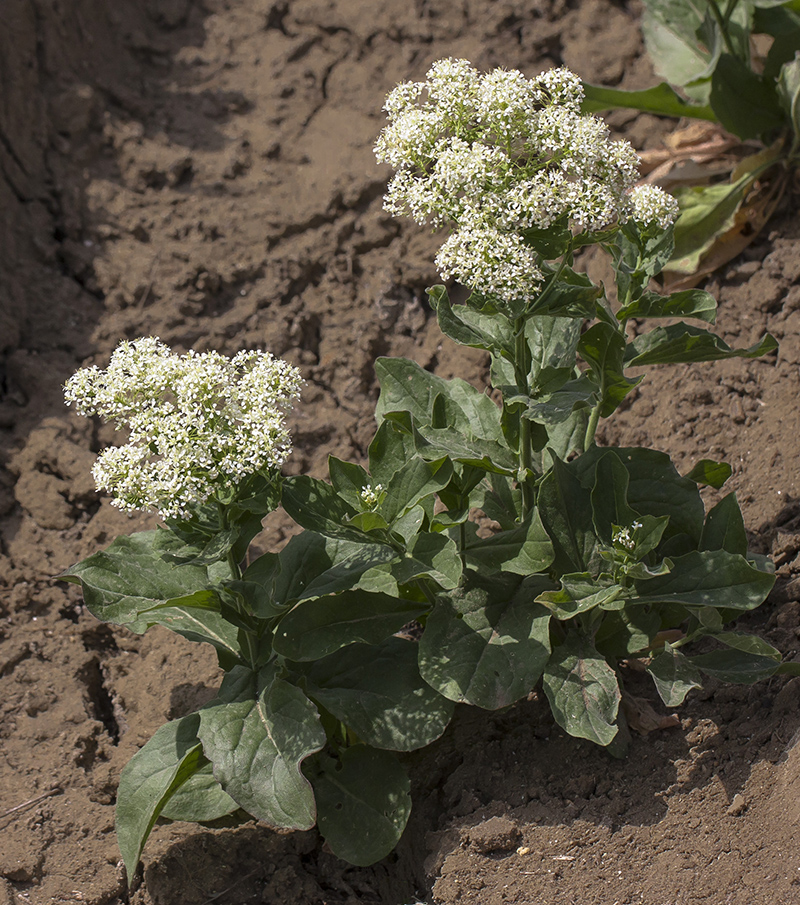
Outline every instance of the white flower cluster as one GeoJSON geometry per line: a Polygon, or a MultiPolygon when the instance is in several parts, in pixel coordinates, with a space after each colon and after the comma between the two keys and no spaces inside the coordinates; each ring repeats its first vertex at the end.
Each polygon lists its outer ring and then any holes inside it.
{"type": "Polygon", "coordinates": [[[384,492],[384,487],[379,483],[374,486],[368,484],[360,491],[359,496],[362,504],[367,511],[373,511],[377,508],[384,492]]]}
{"type": "Polygon", "coordinates": [[[535,296],[543,280],[537,256],[519,236],[527,229],[547,229],[557,220],[566,218],[576,230],[596,231],[630,217],[646,217],[663,224],[671,201],[667,195],[660,205],[651,186],[647,195],[629,191],[638,177],[638,157],[628,141],[611,141],[606,125],[596,117],[580,114],[584,91],[579,78],[567,69],[552,69],[530,80],[518,71],[498,69],[482,75],[465,60],[446,59],[433,63],[424,82],[403,82],[389,94],[384,108],[390,120],[375,145],[376,156],[397,170],[385,197],[385,208],[394,215],[408,215],[421,224],[452,225],[456,231],[437,259],[443,278],[453,277],[486,294],[527,300],[535,296]]]}
{"type": "Polygon", "coordinates": [[[629,212],[630,217],[642,226],[655,226],[665,229],[675,223],[679,213],[679,205],[675,198],[656,186],[645,184],[633,187],[628,196],[629,212]]]}
{"type": "Polygon", "coordinates": [[[92,471],[98,488],[109,491],[120,509],[157,511],[165,518],[186,517],[192,506],[229,492],[246,476],[279,468],[292,449],[284,415],[299,394],[302,381],[298,369],[266,352],[242,351],[231,359],[216,352],[176,354],[154,337],[122,342],[114,352],[105,371],[95,366],[77,371],[65,385],[65,399],[83,416],[99,415],[118,429],[126,428],[130,435],[127,444],[102,451],[92,471]]]}
{"type": "Polygon", "coordinates": [[[631,553],[635,548],[635,541],[631,535],[631,531],[635,532],[642,527],[642,523],[638,521],[634,521],[630,527],[616,528],[612,535],[612,540],[615,546],[621,547],[631,553]]]}

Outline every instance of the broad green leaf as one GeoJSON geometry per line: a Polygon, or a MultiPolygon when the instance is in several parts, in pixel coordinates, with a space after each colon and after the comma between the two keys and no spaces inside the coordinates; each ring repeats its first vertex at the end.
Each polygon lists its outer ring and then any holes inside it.
{"type": "Polygon", "coordinates": [[[411,751],[426,746],[442,735],[453,714],[454,703],[443,697],[422,679],[417,662],[418,645],[414,642],[390,636],[376,646],[361,644],[351,645],[312,664],[307,673],[307,693],[365,742],[378,748],[400,751],[411,751]]]}
{"type": "Polygon", "coordinates": [[[770,658],[777,662],[781,661],[781,653],[764,639],[754,634],[735,631],[715,633],[714,638],[729,647],[740,651],[770,658]]]}
{"type": "Polygon", "coordinates": [[[594,485],[591,492],[591,502],[593,522],[596,533],[606,544],[611,544],[615,527],[627,527],[633,524],[638,514],[628,503],[627,494],[630,478],[627,470],[618,456],[611,451],[598,460],[595,472],[594,485]]]}
{"type": "Polygon", "coordinates": [[[542,592],[535,601],[544,605],[560,620],[565,621],[594,608],[618,599],[624,589],[618,584],[606,585],[601,584],[588,572],[565,575],[561,576],[561,586],[559,590],[542,592]]]}
{"type": "MultiPolygon", "coordinates": [[[[621,609],[606,612],[601,623],[594,636],[594,644],[598,651],[611,660],[618,660],[633,655],[637,655],[649,648],[652,640],[661,628],[662,615],[654,609],[649,611],[644,607],[626,606],[621,609]]],[[[608,605],[612,607],[625,602],[621,599],[614,603],[608,605]]]]}
{"type": "Polygon", "coordinates": [[[486,580],[472,574],[464,587],[440,596],[427,622],[419,647],[419,664],[422,677],[434,688],[451,701],[469,703],[487,709],[498,709],[514,702],[530,692],[539,678],[550,653],[549,628],[550,613],[534,601],[540,592],[553,586],[544,576],[534,576],[521,584],[519,579],[500,574],[486,580]]]}
{"type": "Polygon", "coordinates": [[[272,826],[293,829],[310,829],[317,819],[314,798],[310,784],[300,771],[303,760],[324,747],[326,740],[317,709],[300,689],[274,674],[259,677],[264,687],[254,698],[245,692],[230,699],[217,698],[201,711],[198,734],[206,756],[213,764],[214,777],[225,791],[248,813],[272,826]]]}
{"type": "Polygon", "coordinates": [[[394,558],[397,554],[389,545],[351,542],[323,536],[310,531],[305,531],[290,540],[279,554],[265,554],[255,560],[245,571],[240,582],[227,582],[231,589],[242,591],[253,604],[255,613],[264,619],[278,615],[297,602],[340,592],[355,587],[365,572],[394,558]]]}
{"type": "Polygon", "coordinates": [[[206,607],[214,600],[214,592],[207,589],[209,582],[206,567],[180,564],[164,560],[156,544],[158,531],[146,531],[116,538],[106,550],[92,555],[58,576],[64,580],[81,585],[86,604],[92,614],[103,621],[123,625],[136,621],[140,614],[160,604],[206,607]]]}
{"type": "Polygon", "coordinates": [[[358,512],[364,507],[361,498],[361,493],[367,485],[372,485],[371,478],[364,468],[358,464],[344,461],[332,455],[327,458],[332,486],[339,495],[343,499],[358,512]]]}
{"type": "Polygon", "coordinates": [[[130,760],[122,771],[117,794],[116,819],[117,839],[126,868],[129,885],[132,880],[145,842],[168,800],[204,763],[203,750],[197,736],[199,714],[192,714],[161,726],[147,743],[130,760]]]}
{"type": "Polygon", "coordinates": [[[571,462],[568,467],[577,475],[583,487],[590,488],[594,485],[597,462],[610,453],[618,457],[629,473],[629,482],[627,492],[628,504],[638,513],[658,517],[669,516],[669,522],[664,533],[665,538],[683,533],[689,537],[693,547],[699,541],[705,514],[702,499],[695,483],[679,475],[668,455],[660,451],[642,448],[603,448],[593,447],[584,454],[571,462]]]}
{"type": "Polygon", "coordinates": [[[466,547],[463,552],[467,563],[477,570],[487,572],[508,572],[524,576],[545,570],[552,564],[555,555],[553,545],[542,523],[538,509],[523,523],[510,530],[501,531],[487,538],[477,539],[466,547]]]}
{"type": "Polygon", "coordinates": [[[534,316],[525,321],[525,336],[531,358],[530,380],[533,387],[538,388],[542,371],[548,368],[574,368],[576,351],[581,334],[581,323],[575,319],[544,316],[534,316]]]}
{"type": "Polygon", "coordinates": [[[429,462],[420,457],[415,457],[400,469],[393,477],[386,491],[386,496],[380,512],[389,523],[402,516],[424,498],[433,494],[447,486],[451,478],[453,469],[452,464],[446,456],[429,462]]]}
{"type": "Polygon", "coordinates": [[[642,31],[647,49],[657,73],[673,85],[682,86],[710,74],[714,62],[705,48],[699,46],[695,33],[703,23],[705,3],[694,3],[689,0],[645,0],[645,9],[642,19],[642,31]]]}
{"type": "Polygon", "coordinates": [[[495,315],[485,314],[467,306],[452,307],[445,286],[438,285],[427,290],[431,306],[436,313],[441,330],[446,336],[460,344],[489,351],[513,359],[514,341],[512,329],[507,319],[495,315]]]}
{"type": "Polygon", "coordinates": [[[763,138],[781,127],[784,121],[780,104],[773,88],[766,83],[742,60],[727,53],[721,53],[712,77],[710,99],[710,104],[716,116],[726,129],[743,140],[763,138]]]}
{"type": "MultiPolygon", "coordinates": [[[[800,138],[800,57],[794,56],[781,67],[777,85],[778,96],[794,133],[796,143],[800,138]]],[[[800,48],[800,29],[794,34],[795,48],[795,54],[800,48]]]]}
{"type": "Polygon", "coordinates": [[[734,649],[724,649],[688,658],[693,666],[710,676],[735,684],[751,684],[774,675],[780,667],[779,661],[767,656],[734,649]]]}
{"type": "Polygon", "coordinates": [[[642,381],[643,377],[633,378],[625,378],[623,361],[626,347],[624,336],[617,330],[605,323],[598,322],[583,333],[578,345],[579,353],[590,366],[594,380],[602,389],[602,395],[600,413],[603,418],[612,414],[627,395],[642,381]]]}
{"type": "Polygon", "coordinates": [[[693,467],[686,477],[700,485],[704,485],[719,489],[725,484],[732,474],[732,470],[729,464],[724,462],[718,462],[707,459],[702,459],[693,467]]]}
{"type": "Polygon", "coordinates": [[[582,409],[587,410],[596,404],[599,387],[597,382],[585,373],[579,377],[567,382],[560,388],[552,393],[537,397],[529,403],[528,408],[523,417],[547,425],[549,433],[550,425],[560,424],[571,418],[574,413],[582,409]]]}
{"type": "MultiPolygon", "coordinates": [[[[447,457],[455,462],[480,468],[484,471],[508,475],[516,474],[517,464],[514,455],[505,443],[505,439],[501,442],[477,438],[464,431],[463,427],[434,428],[423,426],[418,429],[418,436],[424,440],[426,445],[418,444],[417,449],[420,456],[426,460],[433,460],[447,457]]],[[[500,413],[498,409],[497,425],[501,438],[500,413]]]]}
{"type": "Polygon", "coordinates": [[[348,525],[349,521],[358,513],[329,484],[305,475],[288,477],[284,482],[282,494],[282,503],[284,508],[294,521],[308,530],[330,537],[364,543],[375,541],[365,533],[348,525]]]}
{"type": "Polygon", "coordinates": [[[463,565],[454,541],[444,535],[425,532],[414,537],[407,549],[407,554],[391,567],[392,574],[398,584],[406,584],[415,578],[426,576],[432,579],[443,589],[452,589],[458,586],[463,569],[463,565]]]}
{"type": "Polygon", "coordinates": [[[583,572],[591,569],[598,559],[598,543],[592,519],[590,492],[582,486],[570,467],[556,458],[552,467],[540,483],[537,501],[537,508],[545,530],[553,545],[555,555],[554,564],[557,573],[583,572]]]}
{"type": "Polygon", "coordinates": [[[690,689],[702,687],[701,677],[699,671],[682,652],[665,641],[664,651],[652,659],[647,667],[647,671],[651,676],[658,692],[664,704],[670,707],[681,705],[690,689]]]}
{"type": "Polygon", "coordinates": [[[716,301],[710,293],[696,289],[690,289],[663,296],[654,292],[646,291],[637,299],[617,312],[617,317],[621,321],[633,318],[693,317],[711,324],[715,324],[716,314],[716,301]]]}
{"type": "Polygon", "coordinates": [[[333,853],[339,858],[359,866],[369,866],[392,852],[401,837],[411,811],[410,782],[401,765],[392,753],[358,745],[342,751],[337,761],[325,755],[316,759],[312,781],[317,802],[319,830],[333,853]]]}
{"type": "Polygon", "coordinates": [[[626,366],[631,367],[670,363],[685,363],[720,360],[738,357],[745,358],[757,358],[777,349],[778,344],[770,334],[765,334],[760,342],[744,349],[732,349],[720,337],[705,330],[685,323],[679,323],[668,326],[660,326],[636,338],[628,345],[626,366]]]}
{"type": "Polygon", "coordinates": [[[402,431],[391,421],[382,421],[368,449],[370,472],[376,482],[387,486],[393,475],[409,461],[414,456],[416,451],[413,437],[409,434],[402,431]]]}
{"type": "Polygon", "coordinates": [[[238,628],[219,613],[211,610],[187,606],[162,606],[145,612],[136,621],[125,623],[125,627],[136,633],[143,633],[153,625],[161,625],[192,641],[208,643],[215,647],[221,665],[227,669],[239,658],[238,628]]]}
{"type": "Polygon", "coordinates": [[[622,90],[589,84],[583,83],[585,98],[582,105],[582,113],[596,113],[613,109],[633,109],[660,116],[696,118],[711,121],[717,121],[713,111],[709,106],[689,103],[679,96],[670,85],[665,82],[644,90],[622,90]]]}
{"type": "Polygon", "coordinates": [[[721,550],[746,557],[748,550],[748,540],[741,511],[735,493],[730,493],[711,509],[707,515],[699,547],[700,551],[721,550]]]}
{"type": "Polygon", "coordinates": [[[691,274],[697,270],[702,257],[711,247],[718,237],[730,229],[734,224],[735,216],[755,180],[775,163],[777,152],[773,149],[766,149],[742,161],[729,182],[705,186],[678,187],[674,193],[680,205],[680,215],[674,226],[675,247],[668,267],[671,272],[691,274]]]}
{"type": "Polygon", "coordinates": [[[222,661],[230,665],[238,654],[237,629],[220,615],[220,603],[218,593],[212,590],[197,590],[213,584],[206,567],[167,561],[161,554],[164,530],[142,532],[117,538],[108,548],[85,559],[59,577],[81,585],[87,607],[96,617],[106,622],[123,625],[133,632],[142,633],[154,624],[162,625],[194,641],[210,643],[215,647],[222,661]]]}
{"type": "Polygon", "coordinates": [[[615,725],[621,696],[615,672],[587,639],[570,632],[565,641],[554,649],[552,656],[544,671],[543,686],[556,721],[573,737],[586,738],[602,746],[608,746],[616,735],[619,728],[615,725]]]}
{"type": "Polygon", "coordinates": [[[762,603],[774,584],[774,576],[754,568],[743,556],[730,553],[724,550],[702,552],[692,552],[674,559],[672,571],[667,575],[636,582],[638,596],[636,603],[676,603],[690,607],[707,606],[736,610],[750,610],[762,603]]]}
{"type": "Polygon", "coordinates": [[[371,593],[361,590],[349,590],[339,594],[307,601],[299,604],[282,618],[275,630],[273,645],[275,651],[291,660],[302,661],[315,660],[328,655],[349,644],[360,642],[371,644],[378,643],[423,613],[428,606],[379,593],[371,593]]]}
{"type": "Polygon", "coordinates": [[[168,820],[201,823],[211,822],[231,814],[240,809],[238,805],[221,787],[214,778],[211,763],[207,761],[181,785],[167,801],[159,816],[168,820]]]}

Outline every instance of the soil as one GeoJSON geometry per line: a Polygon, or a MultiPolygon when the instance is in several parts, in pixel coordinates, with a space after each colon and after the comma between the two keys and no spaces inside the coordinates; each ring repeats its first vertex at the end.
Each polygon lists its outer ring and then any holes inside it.
{"type": "MultiPolygon", "coordinates": [[[[437,239],[382,213],[381,198],[388,172],[375,164],[371,148],[382,125],[382,97],[398,80],[422,77],[432,59],[465,56],[481,68],[516,67],[529,74],[564,63],[590,81],[642,88],[655,80],[642,54],[638,6],[607,0],[122,0],[2,0],[0,21],[0,905],[64,903],[155,905],[486,903],[605,905],[774,905],[800,902],[800,680],[774,679],[749,688],[710,683],[678,709],[679,726],[638,737],[622,762],[560,733],[537,696],[502,713],[460,710],[442,741],[408,759],[414,780],[415,812],[397,853],[368,870],[349,867],[324,850],[316,833],[281,834],[254,824],[238,827],[156,826],[131,894],[127,894],[113,829],[116,785],[121,768],[159,725],[212,698],[219,675],[212,652],[156,629],[141,637],[97,623],[84,609],[78,591],[52,577],[117,536],[153,523],[121,514],[95,493],[88,470],[110,433],[66,411],[59,387],[78,366],[103,362],[120,339],[156,334],[179,350],[268,348],[302,367],[307,385],[293,425],[296,450],[288,470],[323,475],[327,454],[359,459],[372,433],[376,355],[405,355],[443,375],[485,382],[484,358],[442,339],[425,299],[437,239]]],[[[730,344],[749,345],[767,328],[782,342],[779,354],[763,360],[668,368],[653,374],[600,436],[603,443],[662,447],[685,472],[700,457],[728,459],[754,549],[774,554],[780,577],[768,604],[741,621],[794,659],[800,649],[800,408],[800,222],[788,202],[765,234],[708,286],[720,300],[719,332],[730,344]]],[[[650,117],[616,114],[608,120],[639,148],[657,146],[666,126],[650,117]]],[[[279,547],[292,527],[272,518],[263,544],[279,547]]],[[[664,711],[634,675],[631,687],[664,711]]]]}

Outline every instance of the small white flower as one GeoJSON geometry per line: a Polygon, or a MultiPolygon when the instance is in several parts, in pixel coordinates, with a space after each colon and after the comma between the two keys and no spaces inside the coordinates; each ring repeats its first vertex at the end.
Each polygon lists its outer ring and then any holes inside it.
{"type": "Polygon", "coordinates": [[[444,59],[431,65],[425,82],[400,84],[389,96],[385,106],[390,119],[374,147],[379,160],[388,162],[397,171],[385,196],[385,210],[436,227],[451,225],[456,231],[437,257],[443,278],[453,276],[481,291],[527,298],[541,282],[541,262],[534,251],[510,234],[528,229],[547,229],[558,220],[568,221],[576,231],[598,231],[647,210],[629,191],[638,177],[638,158],[628,142],[611,140],[607,127],[600,119],[580,113],[583,91],[581,80],[567,69],[553,69],[529,80],[520,71],[499,69],[481,75],[466,60],[444,59]],[[487,243],[490,238],[499,244],[490,252],[487,243]],[[513,285],[518,275],[523,284],[513,285]]]}
{"type": "Polygon", "coordinates": [[[98,415],[119,429],[128,429],[128,444],[103,450],[92,471],[99,489],[108,490],[115,498],[113,503],[123,510],[157,511],[166,519],[186,516],[193,506],[229,492],[246,476],[277,470],[292,450],[284,415],[298,395],[302,380],[297,369],[265,352],[241,351],[232,359],[215,352],[175,354],[155,337],[120,343],[105,370],[95,367],[79,370],[65,385],[65,400],[85,416],[98,415]]]}
{"type": "Polygon", "coordinates": [[[382,485],[379,483],[374,486],[367,484],[361,491],[359,495],[361,501],[366,511],[373,511],[378,505],[384,490],[382,485]]]}
{"type": "Polygon", "coordinates": [[[460,230],[452,234],[442,247],[436,258],[436,264],[444,280],[454,278],[486,295],[492,295],[505,299],[515,299],[530,300],[536,298],[544,279],[536,252],[524,243],[521,237],[514,233],[502,233],[494,229],[475,229],[460,230]]]}
{"type": "Polygon", "coordinates": [[[679,208],[677,200],[659,187],[647,184],[636,186],[627,195],[629,216],[638,223],[644,226],[656,225],[662,229],[666,229],[675,222],[679,214],[679,208]]]}

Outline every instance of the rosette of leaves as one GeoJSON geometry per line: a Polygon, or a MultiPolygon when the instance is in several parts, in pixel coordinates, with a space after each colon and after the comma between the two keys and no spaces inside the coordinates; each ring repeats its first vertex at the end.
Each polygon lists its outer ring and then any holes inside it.
{"type": "Polygon", "coordinates": [[[668,268],[670,278],[685,285],[727,262],[740,252],[766,223],[779,202],[797,164],[800,137],[800,2],[791,0],[644,0],[642,27],[646,47],[657,73],[667,80],[647,90],[629,91],[585,84],[585,111],[594,112],[615,108],[631,108],[657,115],[700,119],[718,123],[743,142],[758,144],[733,167],[728,181],[672,188],[683,211],[675,226],[676,247],[668,268]]]}
{"type": "Polygon", "coordinates": [[[405,359],[379,359],[378,426],[364,465],[329,458],[329,479],[253,475],[232,495],[163,528],[118,539],[61,576],[82,586],[87,607],[99,618],[141,632],[156,624],[214,647],[225,674],[216,698],[197,712],[168,723],[132,758],[120,777],[116,829],[129,877],[158,818],[206,822],[250,816],[276,827],[307,829],[316,825],[334,853],[356,864],[367,865],[390,853],[403,832],[411,807],[405,755],[441,737],[458,702],[490,710],[509,706],[542,685],[555,719],[568,733],[623,752],[627,731],[621,706],[623,660],[642,659],[666,705],[677,706],[704,674],[744,683],[791,669],[764,640],[725,629],[730,620],[763,602],[774,580],[767,562],[749,554],[741,514],[731,493],[706,514],[697,484],[723,485],[731,469],[706,460],[682,477],[664,453],[643,449],[600,449],[593,442],[598,420],[612,415],[648,365],[764,355],[776,346],[769,335],[749,349],[734,350],[708,330],[683,321],[714,322],[714,300],[697,290],[661,296],[647,287],[672,252],[671,232],[627,224],[591,238],[606,245],[614,262],[620,306],[611,308],[602,288],[571,268],[575,238],[565,225],[525,237],[544,259],[562,255],[560,264],[547,265],[547,283],[537,299],[500,313],[496,300],[474,294],[465,305],[452,306],[442,286],[430,291],[442,331],[457,342],[489,351],[494,397],[459,379],[443,380],[405,359]],[[263,554],[240,566],[263,515],[280,504],[303,530],[279,552],[263,554]],[[696,654],[687,645],[706,635],[712,648],[696,654]],[[646,327],[632,340],[625,326],[632,317],[646,327]]]}

